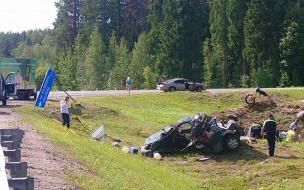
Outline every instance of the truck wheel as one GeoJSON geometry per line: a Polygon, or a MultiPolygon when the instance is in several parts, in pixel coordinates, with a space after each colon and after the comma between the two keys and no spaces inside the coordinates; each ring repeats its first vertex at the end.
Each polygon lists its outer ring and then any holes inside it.
{"type": "Polygon", "coordinates": [[[2,105],[5,105],[3,106],[7,105],[7,92],[5,92],[2,102],[2,105]]]}
{"type": "Polygon", "coordinates": [[[37,93],[34,93],[34,100],[38,99],[37,98],[37,93]]]}
{"type": "Polygon", "coordinates": [[[29,100],[30,99],[30,95],[27,91],[24,95],[24,100],[29,100]]]}

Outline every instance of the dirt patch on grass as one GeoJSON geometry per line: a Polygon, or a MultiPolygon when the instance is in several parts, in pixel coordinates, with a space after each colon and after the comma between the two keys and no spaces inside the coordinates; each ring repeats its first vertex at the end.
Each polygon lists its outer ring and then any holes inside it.
{"type": "Polygon", "coordinates": [[[211,116],[215,117],[219,120],[223,120],[227,119],[226,114],[233,114],[237,116],[241,122],[244,127],[250,127],[254,123],[262,124],[266,120],[269,113],[273,114],[278,124],[278,129],[288,129],[289,125],[295,118],[297,113],[303,110],[303,105],[299,105],[299,102],[289,102],[288,104],[285,102],[272,102],[265,101],[261,102],[257,102],[252,105],[248,105],[244,104],[244,107],[239,108],[235,108],[227,111],[218,113],[219,112],[208,114],[211,116]]]}

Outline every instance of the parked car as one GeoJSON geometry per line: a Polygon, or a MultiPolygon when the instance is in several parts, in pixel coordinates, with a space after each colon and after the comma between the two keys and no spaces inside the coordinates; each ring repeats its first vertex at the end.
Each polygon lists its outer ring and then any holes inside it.
{"type": "Polygon", "coordinates": [[[145,156],[151,156],[155,153],[167,153],[186,152],[190,150],[197,149],[207,148],[211,149],[214,153],[219,153],[225,149],[230,150],[235,150],[239,148],[241,143],[240,138],[244,130],[240,125],[236,117],[234,116],[232,117],[228,116],[229,120],[228,122],[217,123],[216,119],[201,113],[197,113],[196,115],[184,118],[178,120],[176,124],[167,126],[161,130],[152,135],[145,140],[144,144],[141,148],[141,153],[145,156]]]}
{"type": "Polygon", "coordinates": [[[157,85],[157,89],[165,92],[169,91],[170,92],[179,91],[183,91],[187,90],[196,91],[200,92],[200,91],[208,89],[206,87],[206,86],[201,83],[189,81],[188,79],[180,78],[172,78],[174,79],[169,79],[165,81],[161,82],[157,85]]]}

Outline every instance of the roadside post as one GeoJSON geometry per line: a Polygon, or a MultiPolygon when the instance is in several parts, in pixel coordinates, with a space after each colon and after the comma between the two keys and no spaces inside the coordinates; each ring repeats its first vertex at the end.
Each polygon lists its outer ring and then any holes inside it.
{"type": "Polygon", "coordinates": [[[45,107],[45,104],[47,100],[49,93],[50,92],[54,81],[56,76],[56,73],[50,68],[48,68],[43,82],[37,98],[35,104],[36,107],[40,107],[41,108],[45,107]]]}
{"type": "Polygon", "coordinates": [[[66,91],[62,89],[62,87],[57,77],[56,80],[56,81],[59,88],[63,90],[64,93],[65,92],[70,99],[71,99],[77,104],[76,100],[71,97],[66,91]]]}

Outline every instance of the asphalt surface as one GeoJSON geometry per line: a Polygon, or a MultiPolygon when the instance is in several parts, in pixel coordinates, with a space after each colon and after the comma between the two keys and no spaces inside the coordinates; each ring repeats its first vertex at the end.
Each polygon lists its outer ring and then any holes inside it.
{"type": "MultiPolygon", "coordinates": [[[[104,90],[96,91],[98,90],[94,91],[65,91],[72,97],[82,97],[93,96],[112,95],[118,95],[127,94],[125,90],[104,90]]],[[[212,93],[212,94],[216,93],[235,92],[250,92],[254,93],[255,92],[255,88],[225,88],[221,89],[208,89],[202,92],[208,93],[212,93]]],[[[53,91],[49,93],[48,99],[56,99],[61,98],[67,96],[67,94],[63,91],[53,91]]],[[[157,90],[131,90],[131,94],[135,94],[154,93],[173,93],[171,92],[165,92],[157,90]]],[[[297,88],[263,88],[266,92],[269,90],[282,90],[293,89],[304,90],[304,88],[299,87],[297,88]]],[[[31,101],[24,101],[14,100],[10,99],[9,102],[11,104],[17,104],[19,105],[26,102],[29,103],[34,101],[31,96],[31,101]]]]}
{"type": "MultiPolygon", "coordinates": [[[[66,91],[70,96],[75,97],[98,96],[103,95],[116,95],[127,94],[125,90],[103,90],[101,91],[66,91]]],[[[224,88],[222,89],[208,89],[203,92],[212,93],[216,93],[235,92],[241,92],[239,91],[246,92],[255,92],[255,88],[224,88]]],[[[154,93],[166,93],[162,91],[156,90],[131,90],[131,94],[135,94],[154,93]]],[[[66,93],[63,91],[57,91],[53,92],[50,92],[49,97],[51,99],[62,97],[66,96],[66,93]]],[[[295,89],[304,90],[304,88],[263,88],[262,90],[268,91],[269,90],[280,90],[295,89]]],[[[173,93],[171,92],[165,92],[167,93],[173,93]]]]}

